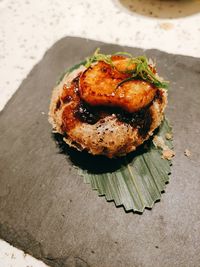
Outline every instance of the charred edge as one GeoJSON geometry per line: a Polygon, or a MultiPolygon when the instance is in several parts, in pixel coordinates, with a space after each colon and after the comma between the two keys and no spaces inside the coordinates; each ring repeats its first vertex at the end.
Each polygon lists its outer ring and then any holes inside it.
{"type": "Polygon", "coordinates": [[[154,98],[154,102],[155,100],[159,100],[158,101],[160,105],[163,101],[163,91],[158,89],[157,90],[154,98]]]}
{"type": "Polygon", "coordinates": [[[64,104],[71,102],[73,98],[71,97],[73,96],[67,95],[65,96],[64,97],[63,95],[62,100],[64,104]]]}
{"type": "Polygon", "coordinates": [[[79,81],[81,73],[79,73],[73,80],[72,82],[78,87],[79,85],[79,81]]]}
{"type": "Polygon", "coordinates": [[[56,103],[56,106],[55,111],[59,110],[61,105],[61,103],[60,98],[59,98],[56,103]]]}
{"type": "MultiPolygon", "coordinates": [[[[73,88],[74,93],[79,96],[79,82],[80,74],[75,78],[74,78],[71,84],[71,88],[73,88]]],[[[73,99],[72,95],[69,94],[67,90],[70,90],[70,88],[66,88],[66,93],[62,95],[61,99],[64,104],[66,104],[72,101],[73,99]]]]}

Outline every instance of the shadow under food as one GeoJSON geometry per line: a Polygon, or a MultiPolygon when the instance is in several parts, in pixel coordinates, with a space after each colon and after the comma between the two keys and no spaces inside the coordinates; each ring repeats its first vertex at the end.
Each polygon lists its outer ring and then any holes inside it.
{"type": "Polygon", "coordinates": [[[200,12],[200,1],[198,0],[117,0],[118,3],[130,11],[141,15],[146,16],[157,18],[168,18],[168,19],[184,17],[192,15],[200,12]]]}
{"type": "Polygon", "coordinates": [[[119,169],[123,166],[125,166],[133,160],[136,156],[141,154],[145,151],[147,146],[147,142],[145,142],[146,146],[142,145],[138,147],[136,151],[132,152],[127,155],[123,157],[115,158],[110,159],[104,156],[99,155],[93,156],[95,155],[90,154],[86,151],[79,151],[72,147],[66,144],[63,140],[63,136],[57,133],[53,133],[53,137],[56,141],[60,150],[60,153],[65,154],[67,157],[72,163],[74,165],[82,169],[82,170],[86,170],[89,172],[87,173],[95,174],[99,174],[108,173],[114,172],[119,169]]]}

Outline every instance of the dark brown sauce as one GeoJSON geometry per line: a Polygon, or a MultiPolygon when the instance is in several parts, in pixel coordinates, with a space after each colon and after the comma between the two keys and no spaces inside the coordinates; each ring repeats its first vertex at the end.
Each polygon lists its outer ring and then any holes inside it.
{"type": "Polygon", "coordinates": [[[147,107],[145,108],[140,110],[140,111],[133,113],[129,113],[124,111],[120,111],[120,112],[116,114],[118,120],[124,123],[129,124],[133,127],[138,128],[138,130],[139,134],[143,137],[145,137],[150,129],[150,128],[152,121],[152,116],[149,107],[147,107]]]}
{"type": "MultiPolygon", "coordinates": [[[[98,107],[93,107],[89,105],[80,99],[79,98],[79,103],[76,107],[74,111],[74,114],[75,118],[76,118],[82,122],[87,123],[92,125],[98,122],[99,120],[104,118],[113,114],[115,114],[119,122],[125,123],[130,125],[133,127],[137,128],[140,136],[145,137],[148,133],[150,129],[152,122],[152,115],[149,107],[153,103],[151,103],[146,107],[137,112],[131,113],[125,111],[120,108],[108,107],[96,106],[98,107]]],[[[73,80],[74,87],[74,91],[77,96],[79,96],[78,87],[79,89],[79,76],[73,80]]],[[[155,97],[155,98],[159,98],[161,97],[158,92],[155,97]]]]}
{"type": "Polygon", "coordinates": [[[137,112],[133,113],[129,113],[118,108],[96,107],[92,107],[81,101],[79,105],[77,107],[74,112],[74,115],[81,121],[90,124],[94,124],[98,122],[99,120],[104,118],[113,114],[115,114],[118,120],[123,123],[129,124],[133,127],[138,128],[138,130],[139,134],[143,137],[145,137],[150,129],[150,128],[152,121],[152,117],[151,112],[149,108],[149,106],[137,112]]]}
{"type": "Polygon", "coordinates": [[[95,108],[92,107],[88,105],[82,101],[80,101],[80,103],[76,108],[74,112],[75,117],[79,119],[81,121],[90,124],[95,124],[100,118],[99,114],[98,113],[95,108]]]}

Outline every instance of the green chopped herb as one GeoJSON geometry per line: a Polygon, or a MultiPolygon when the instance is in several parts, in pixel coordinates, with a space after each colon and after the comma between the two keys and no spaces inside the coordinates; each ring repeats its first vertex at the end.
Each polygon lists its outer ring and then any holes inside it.
{"type": "Polygon", "coordinates": [[[100,49],[98,48],[97,48],[94,53],[91,57],[86,58],[86,62],[85,66],[86,68],[90,67],[91,64],[98,61],[103,61],[113,66],[112,60],[111,59],[111,55],[107,55],[99,53],[100,49]]]}
{"type": "MultiPolygon", "coordinates": [[[[143,56],[133,57],[132,54],[125,52],[118,52],[113,54],[114,55],[122,55],[128,58],[127,64],[127,68],[126,72],[130,74],[130,77],[127,78],[120,82],[117,86],[117,88],[127,81],[139,79],[146,81],[152,84],[156,87],[159,88],[163,88],[167,89],[168,87],[168,82],[162,80],[158,75],[153,72],[153,67],[150,65],[146,56],[143,56]],[[131,64],[135,64],[135,66],[132,70],[129,68],[131,64]]],[[[113,67],[114,67],[114,65],[112,59],[112,55],[107,55],[99,53],[100,49],[98,47],[91,57],[86,58],[85,68],[86,66],[86,68],[90,67],[92,63],[100,61],[104,61],[105,62],[113,67]]]]}

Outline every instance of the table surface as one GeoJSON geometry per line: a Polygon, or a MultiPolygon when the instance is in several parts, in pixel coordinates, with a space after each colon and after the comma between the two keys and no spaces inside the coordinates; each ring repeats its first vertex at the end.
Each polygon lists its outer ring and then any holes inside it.
{"type": "MultiPolygon", "coordinates": [[[[0,110],[2,110],[7,102],[11,97],[32,68],[42,57],[47,49],[53,45],[58,40],[65,36],[78,36],[106,42],[148,49],[149,48],[156,48],[170,53],[188,55],[196,57],[200,57],[200,12],[186,17],[169,19],[156,18],[140,15],[129,10],[122,3],[127,1],[110,0],[94,1],[84,0],[86,1],[76,0],[60,1],[56,0],[52,1],[45,0],[41,1],[28,1],[0,0],[0,75],[1,79],[0,84],[0,110]]],[[[33,266],[42,267],[47,265],[11,246],[3,240],[0,240],[0,266],[7,267],[18,266],[22,267],[33,266]]]]}

